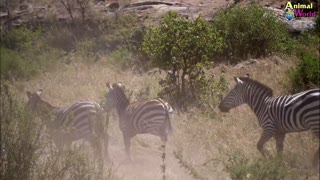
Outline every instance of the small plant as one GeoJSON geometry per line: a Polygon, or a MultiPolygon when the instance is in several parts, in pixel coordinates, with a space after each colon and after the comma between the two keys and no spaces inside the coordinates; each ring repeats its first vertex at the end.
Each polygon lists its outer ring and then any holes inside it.
{"type": "Polygon", "coordinates": [[[79,53],[83,58],[84,59],[86,60],[91,59],[96,57],[97,47],[97,45],[95,41],[93,40],[95,39],[85,39],[78,42],[76,46],[77,46],[77,53],[79,53]]]}
{"type": "Polygon", "coordinates": [[[174,155],[177,160],[178,160],[180,165],[188,170],[190,175],[195,179],[197,180],[201,180],[206,179],[200,175],[195,169],[195,168],[191,166],[188,162],[184,160],[182,154],[181,150],[177,150],[179,151],[174,151],[174,155]]]}
{"type": "Polygon", "coordinates": [[[271,12],[263,8],[256,5],[250,5],[245,7],[241,7],[237,6],[231,9],[221,11],[218,15],[214,20],[214,25],[221,34],[223,38],[227,45],[224,47],[222,56],[235,59],[245,59],[249,57],[257,58],[269,55],[270,53],[277,52],[281,50],[285,51],[287,42],[288,36],[285,25],[280,22],[271,12]]]}
{"type": "Polygon", "coordinates": [[[112,64],[114,64],[118,66],[122,69],[125,69],[129,67],[132,67],[134,60],[132,53],[128,51],[128,50],[124,48],[120,48],[120,49],[114,51],[110,54],[112,64]]]}
{"type": "Polygon", "coordinates": [[[319,57],[318,57],[314,55],[307,54],[307,55],[302,54],[300,60],[296,68],[291,68],[288,73],[292,83],[291,87],[292,89],[292,93],[297,93],[306,90],[314,88],[319,88],[320,86],[320,64],[319,57]]]}
{"type": "Polygon", "coordinates": [[[226,164],[226,169],[230,174],[232,179],[239,180],[274,180],[291,179],[295,177],[294,173],[290,171],[288,166],[281,158],[269,159],[258,159],[250,160],[245,157],[241,154],[237,153],[235,154],[229,158],[229,160],[226,164]]]}

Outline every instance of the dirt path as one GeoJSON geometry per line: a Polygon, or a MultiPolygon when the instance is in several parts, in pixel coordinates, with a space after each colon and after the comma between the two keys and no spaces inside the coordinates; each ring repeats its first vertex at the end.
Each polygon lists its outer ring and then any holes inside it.
{"type": "MultiPolygon", "coordinates": [[[[131,151],[133,162],[129,162],[125,161],[125,157],[124,146],[121,133],[116,120],[111,120],[110,124],[109,141],[109,153],[111,157],[113,164],[113,168],[115,172],[116,177],[125,180],[162,180],[162,175],[161,168],[162,162],[161,155],[162,157],[161,143],[160,138],[156,136],[150,135],[139,135],[135,137],[131,141],[131,151]]],[[[166,168],[166,180],[191,180],[193,179],[189,174],[185,168],[181,167],[178,161],[175,157],[173,153],[175,148],[173,144],[170,140],[171,136],[167,144],[166,151],[166,158],[165,162],[166,168]]]]}
{"type": "MultiPolygon", "coordinates": [[[[133,162],[125,162],[124,159],[125,157],[123,151],[124,148],[122,147],[113,146],[110,150],[111,157],[113,161],[114,165],[115,171],[116,176],[124,180],[132,180],[136,179],[143,180],[162,180],[161,163],[161,151],[153,148],[137,147],[132,148],[132,155],[134,159],[133,162]]],[[[181,179],[186,180],[191,180],[193,179],[182,166],[181,168],[178,161],[174,156],[171,148],[168,147],[166,157],[166,179],[171,180],[181,179]]]]}

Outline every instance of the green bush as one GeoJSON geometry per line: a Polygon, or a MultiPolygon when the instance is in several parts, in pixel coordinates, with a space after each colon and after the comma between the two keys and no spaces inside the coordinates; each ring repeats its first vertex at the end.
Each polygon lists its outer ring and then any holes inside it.
{"type": "Polygon", "coordinates": [[[0,59],[1,63],[1,78],[5,79],[9,79],[11,80],[16,79],[29,78],[37,73],[37,67],[35,63],[36,62],[29,61],[24,58],[19,52],[2,47],[0,47],[0,51],[1,57],[0,59]]]}
{"type": "Polygon", "coordinates": [[[314,88],[319,88],[320,86],[320,64],[319,57],[315,55],[308,54],[306,55],[302,54],[300,60],[300,61],[296,67],[289,70],[289,76],[291,80],[291,89],[292,93],[295,93],[314,88]]]}
{"type": "Polygon", "coordinates": [[[320,39],[320,34],[316,32],[303,32],[297,36],[292,38],[288,43],[291,43],[286,46],[292,46],[293,55],[294,54],[298,56],[304,53],[311,54],[318,52],[319,55],[320,53],[319,45],[320,39]]]}
{"type": "Polygon", "coordinates": [[[116,50],[112,52],[111,51],[110,57],[111,63],[115,65],[120,67],[120,68],[124,70],[125,69],[133,66],[134,60],[133,54],[125,48],[121,48],[116,50]]]}
{"type": "Polygon", "coordinates": [[[74,32],[69,28],[67,26],[65,27],[54,26],[51,28],[46,29],[46,37],[45,41],[50,47],[63,50],[67,52],[69,52],[77,48],[76,43],[78,39],[74,32]]]}
{"type": "Polygon", "coordinates": [[[169,94],[175,103],[179,108],[185,107],[189,102],[193,102],[198,94],[196,91],[199,89],[198,85],[201,85],[205,78],[204,70],[209,68],[212,64],[209,60],[215,53],[221,49],[222,43],[222,39],[214,28],[211,27],[207,21],[199,17],[194,21],[190,21],[174,12],[169,12],[160,23],[159,27],[152,26],[147,29],[142,46],[144,52],[151,57],[153,65],[168,72],[166,78],[159,83],[164,89],[161,94],[169,94]]]}
{"type": "Polygon", "coordinates": [[[55,61],[60,58],[62,54],[62,52],[56,49],[49,47],[44,38],[44,34],[42,28],[36,27],[32,28],[22,27],[20,28],[14,28],[9,31],[1,37],[0,51],[1,71],[1,78],[9,80],[20,79],[28,79],[35,75],[39,72],[47,70],[49,66],[51,70],[53,66],[59,61],[55,61]]]}
{"type": "Polygon", "coordinates": [[[2,37],[1,36],[1,41],[4,46],[10,49],[21,50],[29,49],[33,47],[36,41],[37,41],[41,38],[42,32],[41,28],[35,28],[34,30],[26,27],[20,27],[22,28],[18,28],[10,30],[9,32],[2,37]]]}
{"type": "Polygon", "coordinates": [[[214,118],[216,112],[215,109],[217,107],[221,100],[222,95],[226,93],[229,89],[229,84],[222,74],[219,80],[218,80],[214,77],[207,78],[202,82],[201,89],[199,89],[199,94],[197,102],[197,107],[201,108],[203,113],[210,116],[210,118],[214,118]]]}
{"type": "Polygon", "coordinates": [[[295,177],[294,173],[290,171],[288,166],[281,158],[269,159],[255,159],[250,161],[249,159],[245,157],[241,154],[237,153],[229,158],[228,162],[226,164],[226,169],[230,174],[232,179],[239,180],[276,180],[291,179],[295,177]]]}
{"type": "Polygon", "coordinates": [[[1,59],[0,57],[1,69],[1,78],[3,79],[10,80],[29,79],[41,72],[49,70],[53,70],[56,65],[62,61],[57,61],[64,54],[60,50],[49,48],[40,49],[38,48],[29,48],[31,49],[21,51],[13,50],[0,46],[0,53],[1,59]]]}
{"type": "Polygon", "coordinates": [[[251,57],[256,58],[269,55],[271,53],[279,51],[286,51],[286,46],[288,34],[286,31],[286,28],[270,11],[256,5],[250,5],[245,7],[241,7],[237,6],[231,9],[224,10],[217,15],[214,19],[214,25],[218,30],[221,34],[223,38],[226,43],[222,56],[224,57],[233,58],[234,61],[236,58],[245,59],[251,57]]]}

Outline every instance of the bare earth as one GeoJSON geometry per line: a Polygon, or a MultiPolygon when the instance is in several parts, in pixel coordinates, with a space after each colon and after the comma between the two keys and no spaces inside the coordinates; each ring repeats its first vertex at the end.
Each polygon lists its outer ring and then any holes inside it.
{"type": "MultiPolygon", "coordinates": [[[[135,137],[131,140],[131,150],[133,161],[131,162],[126,161],[125,158],[124,145],[122,140],[122,136],[118,127],[117,117],[116,119],[111,119],[110,133],[109,150],[110,155],[113,162],[113,168],[117,177],[124,180],[161,180],[163,176],[161,169],[162,161],[162,151],[160,147],[161,143],[160,138],[156,136],[150,135],[139,135],[135,137]]],[[[166,180],[192,180],[193,178],[189,174],[187,170],[180,166],[178,159],[175,158],[173,152],[175,148],[172,142],[173,135],[171,136],[166,146],[166,158],[165,162],[166,168],[166,180]]]]}

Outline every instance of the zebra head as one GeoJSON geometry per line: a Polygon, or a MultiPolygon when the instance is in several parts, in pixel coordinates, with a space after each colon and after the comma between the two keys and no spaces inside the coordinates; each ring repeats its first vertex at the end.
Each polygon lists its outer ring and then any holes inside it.
{"type": "Polygon", "coordinates": [[[109,82],[106,84],[109,90],[109,91],[106,96],[106,102],[105,109],[106,111],[110,111],[111,109],[116,108],[120,105],[119,102],[127,100],[123,89],[122,83],[116,83],[110,84],[109,82]]]}
{"type": "Polygon", "coordinates": [[[53,112],[53,111],[56,107],[53,106],[47,102],[42,100],[40,96],[42,92],[42,89],[41,89],[37,91],[33,93],[32,93],[29,91],[26,92],[28,97],[27,108],[31,109],[30,110],[38,115],[43,116],[47,116],[53,112]]]}
{"type": "Polygon", "coordinates": [[[237,84],[236,85],[222,100],[219,106],[220,111],[223,112],[227,112],[231,109],[236,107],[244,103],[245,103],[245,92],[244,94],[245,86],[245,82],[239,78],[238,77],[234,77],[234,81],[235,80],[237,84]]]}
{"type": "Polygon", "coordinates": [[[29,91],[26,92],[28,97],[27,109],[28,107],[31,111],[36,112],[37,112],[37,111],[39,108],[39,106],[37,105],[41,104],[42,101],[40,97],[41,93],[42,93],[42,89],[41,89],[37,91],[33,93],[32,93],[29,91]]]}

